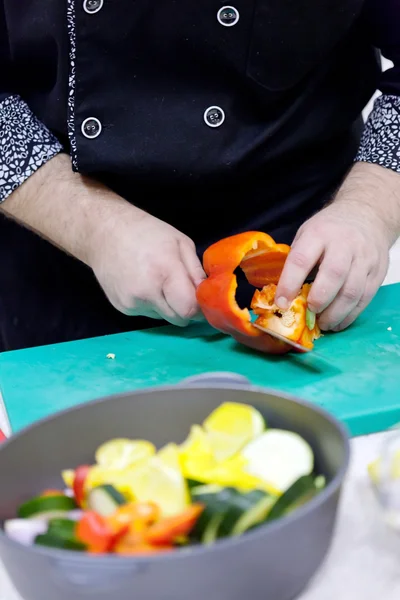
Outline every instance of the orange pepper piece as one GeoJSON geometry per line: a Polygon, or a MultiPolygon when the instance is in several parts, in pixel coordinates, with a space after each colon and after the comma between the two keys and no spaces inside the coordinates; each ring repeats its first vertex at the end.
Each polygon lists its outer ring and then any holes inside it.
{"type": "Polygon", "coordinates": [[[120,506],[113,514],[106,518],[107,523],[113,530],[117,532],[124,528],[133,532],[139,532],[144,530],[160,518],[160,509],[155,503],[149,502],[134,502],[120,506]]]}
{"type": "Polygon", "coordinates": [[[251,307],[257,316],[256,324],[276,332],[281,335],[308,348],[312,349],[314,340],[320,337],[321,333],[315,318],[310,330],[307,322],[307,299],[311,287],[310,284],[304,284],[300,292],[287,310],[282,310],[277,307],[275,303],[276,284],[269,284],[261,290],[256,290],[252,300],[251,307]]]}
{"type": "Polygon", "coordinates": [[[145,539],[150,545],[164,546],[173,545],[177,538],[178,538],[188,535],[195,525],[200,516],[204,510],[204,505],[202,504],[196,503],[187,508],[185,511],[178,515],[162,519],[150,527],[145,533],[145,539]]]}
{"type": "Polygon", "coordinates": [[[110,527],[105,518],[93,511],[87,511],[77,524],[76,531],[76,536],[78,540],[84,543],[88,546],[88,551],[92,553],[102,553],[109,552],[112,548],[118,537],[115,531],[110,527]]]}
{"type": "Polygon", "coordinates": [[[277,283],[290,250],[289,246],[282,244],[276,244],[272,237],[262,232],[247,232],[226,238],[210,246],[205,252],[203,258],[203,267],[208,277],[198,286],[196,294],[199,305],[207,321],[218,330],[231,336],[239,342],[260,351],[273,354],[283,354],[290,351],[291,347],[284,343],[253,327],[249,310],[240,308],[236,301],[237,278],[234,271],[240,266],[250,284],[259,287],[272,283],[277,283]]]}

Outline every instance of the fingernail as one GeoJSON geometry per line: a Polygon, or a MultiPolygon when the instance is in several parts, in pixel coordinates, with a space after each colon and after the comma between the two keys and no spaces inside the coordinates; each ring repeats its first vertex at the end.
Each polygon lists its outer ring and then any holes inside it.
{"type": "Polygon", "coordinates": [[[289,303],[286,297],[279,297],[276,301],[277,306],[280,308],[285,310],[286,309],[289,307],[289,303]]]}

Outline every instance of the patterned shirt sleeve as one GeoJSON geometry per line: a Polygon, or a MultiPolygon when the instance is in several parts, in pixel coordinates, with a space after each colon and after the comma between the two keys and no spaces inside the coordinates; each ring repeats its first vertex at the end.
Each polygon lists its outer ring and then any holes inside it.
{"type": "Polygon", "coordinates": [[[356,161],[375,163],[400,173],[400,25],[400,0],[366,0],[365,10],[366,25],[374,46],[380,49],[384,57],[393,62],[393,67],[383,72],[379,86],[382,95],[375,101],[373,109],[366,123],[356,161]]]}
{"type": "Polygon", "coordinates": [[[26,103],[17,94],[5,97],[0,103],[0,202],[4,201],[9,195],[43,165],[57,154],[62,151],[62,146],[59,142],[43,123],[39,121],[31,111],[26,103]]]}

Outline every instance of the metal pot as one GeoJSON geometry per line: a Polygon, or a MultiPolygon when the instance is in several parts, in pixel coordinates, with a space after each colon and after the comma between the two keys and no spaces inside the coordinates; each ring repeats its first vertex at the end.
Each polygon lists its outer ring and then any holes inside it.
{"type": "Polygon", "coordinates": [[[37,423],[14,436],[0,447],[0,520],[13,517],[19,504],[44,488],[61,487],[61,470],[93,461],[94,452],[101,443],[113,437],[139,437],[153,441],[158,447],[171,441],[182,442],[192,424],[199,423],[223,401],[244,402],[259,409],[265,417],[269,426],[285,428],[298,432],[310,443],[315,453],[317,470],[328,478],[328,486],[320,495],[291,515],[254,530],[239,538],[223,540],[213,546],[182,549],[165,556],[135,558],[112,556],[96,556],[37,547],[25,547],[0,534],[0,556],[16,588],[25,600],[133,600],[242,600],[247,597],[253,600],[292,600],[304,589],[324,559],[331,543],[341,488],[349,460],[349,444],[346,432],[338,422],[323,410],[307,403],[267,389],[254,387],[243,377],[230,374],[213,373],[188,380],[180,385],[147,389],[105,398],[57,414],[37,423]]]}

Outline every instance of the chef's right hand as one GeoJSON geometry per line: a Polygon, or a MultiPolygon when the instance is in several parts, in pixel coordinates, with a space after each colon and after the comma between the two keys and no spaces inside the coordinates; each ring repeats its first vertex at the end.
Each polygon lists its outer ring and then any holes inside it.
{"type": "Polygon", "coordinates": [[[89,262],[99,282],[113,306],[126,315],[150,317],[156,319],[163,319],[177,326],[185,326],[191,321],[200,317],[195,292],[198,284],[206,277],[196,253],[195,246],[191,239],[170,225],[126,203],[124,207],[104,223],[93,239],[89,262]]]}

